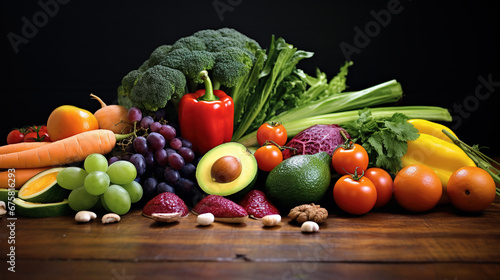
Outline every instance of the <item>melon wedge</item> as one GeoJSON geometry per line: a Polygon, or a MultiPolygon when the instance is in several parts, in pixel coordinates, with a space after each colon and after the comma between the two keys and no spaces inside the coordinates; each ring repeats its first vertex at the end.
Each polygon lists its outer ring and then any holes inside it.
{"type": "Polygon", "coordinates": [[[20,189],[18,193],[18,197],[23,200],[27,202],[48,203],[56,202],[60,202],[64,199],[68,197],[70,191],[63,188],[57,184],[57,174],[65,168],[58,167],[60,168],[52,168],[41,172],[36,175],[27,181],[20,189]]]}
{"type": "Polygon", "coordinates": [[[16,216],[25,217],[35,218],[52,217],[69,215],[73,212],[69,206],[67,199],[60,202],[50,203],[38,203],[28,202],[23,200],[19,198],[14,198],[13,202],[16,206],[15,212],[16,216]]]}
{"type": "MultiPolygon", "coordinates": [[[[9,201],[9,197],[13,195],[15,197],[19,196],[18,195],[18,190],[6,189],[0,188],[0,201],[3,201],[7,203],[9,201]]],[[[14,199],[10,198],[11,201],[14,199]]]]}

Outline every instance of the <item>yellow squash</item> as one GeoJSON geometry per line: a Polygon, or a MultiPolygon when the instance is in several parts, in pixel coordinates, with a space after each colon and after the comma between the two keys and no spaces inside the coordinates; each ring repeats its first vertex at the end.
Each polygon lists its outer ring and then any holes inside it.
{"type": "Polygon", "coordinates": [[[423,119],[411,119],[407,121],[412,124],[413,124],[413,126],[419,130],[419,133],[424,134],[429,134],[436,137],[449,142],[453,141],[443,133],[442,130],[445,129],[451,133],[454,136],[458,138],[452,130],[445,126],[441,124],[430,121],[423,119]]]}

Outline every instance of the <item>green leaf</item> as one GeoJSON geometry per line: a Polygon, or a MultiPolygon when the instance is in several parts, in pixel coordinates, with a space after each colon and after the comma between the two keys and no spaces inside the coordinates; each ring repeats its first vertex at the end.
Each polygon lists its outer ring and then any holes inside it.
{"type": "Polygon", "coordinates": [[[374,151],[380,155],[380,154],[384,154],[384,147],[383,143],[384,139],[383,134],[380,130],[379,132],[375,133],[370,137],[366,140],[366,143],[370,143],[369,144],[373,149],[374,151]]]}
{"type": "Polygon", "coordinates": [[[394,157],[399,158],[406,154],[407,150],[407,143],[408,142],[399,140],[397,136],[387,131],[384,131],[383,136],[383,144],[386,149],[387,153],[386,155],[389,157],[394,157]]]}
{"type": "Polygon", "coordinates": [[[407,122],[408,118],[404,115],[399,113],[395,113],[389,120],[384,121],[385,126],[391,131],[395,134],[399,141],[415,140],[419,137],[418,130],[411,124],[407,122]]]}
{"type": "Polygon", "coordinates": [[[402,166],[402,162],[400,158],[392,158],[382,154],[378,156],[376,162],[376,166],[380,166],[387,171],[392,174],[396,174],[401,168],[402,166]]]}

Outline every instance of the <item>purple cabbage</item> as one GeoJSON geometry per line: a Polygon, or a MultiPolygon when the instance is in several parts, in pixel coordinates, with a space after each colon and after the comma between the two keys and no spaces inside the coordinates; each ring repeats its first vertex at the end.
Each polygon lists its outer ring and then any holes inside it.
{"type": "Polygon", "coordinates": [[[320,152],[326,152],[331,156],[336,147],[344,143],[345,141],[341,134],[343,130],[347,138],[351,138],[350,137],[346,130],[335,124],[329,125],[314,125],[302,131],[292,138],[285,146],[297,149],[296,151],[289,149],[283,150],[283,160],[295,155],[314,154],[320,152]]]}

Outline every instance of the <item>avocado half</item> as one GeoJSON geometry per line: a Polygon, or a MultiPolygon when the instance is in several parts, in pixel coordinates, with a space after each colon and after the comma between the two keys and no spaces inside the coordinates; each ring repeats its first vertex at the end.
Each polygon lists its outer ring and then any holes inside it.
{"type": "Polygon", "coordinates": [[[235,142],[228,142],[217,146],[210,150],[202,157],[197,166],[196,172],[196,176],[199,186],[205,193],[210,194],[224,196],[230,196],[236,198],[242,196],[251,190],[256,181],[258,169],[257,162],[252,153],[242,144],[235,142]],[[225,156],[233,156],[240,160],[241,168],[241,172],[239,176],[231,182],[223,183],[216,182],[211,175],[211,170],[213,165],[216,161],[225,156]]]}

